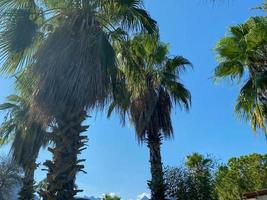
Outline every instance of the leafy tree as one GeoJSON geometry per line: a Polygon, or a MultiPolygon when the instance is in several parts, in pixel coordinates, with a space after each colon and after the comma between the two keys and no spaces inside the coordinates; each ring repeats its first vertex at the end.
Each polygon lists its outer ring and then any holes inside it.
{"type": "Polygon", "coordinates": [[[173,198],[177,200],[216,200],[214,180],[215,161],[210,158],[206,158],[198,153],[195,153],[189,156],[187,156],[186,165],[178,168],[176,167],[167,167],[165,174],[165,179],[167,187],[166,193],[169,198],[173,198]]]}
{"type": "Polygon", "coordinates": [[[22,172],[19,166],[11,159],[9,157],[1,156],[0,159],[0,200],[10,200],[12,195],[14,195],[14,189],[20,186],[21,182],[22,174],[22,172]]]}
{"type": "Polygon", "coordinates": [[[110,105],[109,114],[116,108],[121,113],[124,122],[127,113],[135,129],[137,138],[140,143],[146,143],[149,149],[150,155],[151,174],[152,178],[148,185],[151,190],[151,200],[161,200],[165,199],[165,187],[163,177],[163,173],[160,148],[163,139],[172,137],[173,133],[173,129],[171,119],[171,112],[174,104],[178,104],[182,107],[189,109],[191,97],[189,91],[180,82],[179,76],[181,71],[185,70],[186,66],[191,63],[184,58],[179,56],[171,57],[168,56],[168,46],[158,41],[158,38],[141,34],[121,44],[117,47],[120,53],[118,57],[122,75],[122,81],[126,84],[121,87],[118,93],[115,97],[115,101],[110,105]]]}
{"type": "Polygon", "coordinates": [[[1,141],[4,143],[11,142],[11,153],[12,157],[22,168],[24,172],[24,176],[22,180],[23,185],[19,194],[19,199],[24,200],[26,199],[31,200],[34,198],[34,172],[37,166],[36,161],[39,151],[42,146],[45,147],[48,143],[48,136],[42,126],[38,123],[34,121],[29,115],[29,104],[28,99],[21,96],[16,95],[12,95],[7,98],[7,102],[0,105],[0,110],[8,111],[4,121],[1,126],[0,131],[1,141]]]}
{"type": "Polygon", "coordinates": [[[188,174],[186,170],[182,167],[168,167],[165,169],[164,178],[166,185],[166,195],[169,199],[182,200],[188,200],[189,193],[188,190],[189,186],[188,185],[188,174]]]}
{"type": "Polygon", "coordinates": [[[266,69],[267,55],[267,17],[254,17],[249,19],[246,23],[231,27],[228,35],[219,41],[216,48],[219,58],[219,64],[215,71],[215,75],[216,79],[222,79],[229,78],[233,80],[237,80],[237,82],[243,84],[239,94],[235,108],[236,113],[247,120],[250,120],[250,124],[255,132],[257,128],[262,128],[266,133],[266,113],[267,91],[266,77],[267,73],[266,69]]]}
{"type": "Polygon", "coordinates": [[[100,0],[41,0],[36,4],[34,0],[2,0],[0,4],[0,13],[2,17],[1,28],[0,55],[4,61],[3,70],[11,74],[26,66],[32,66],[32,73],[35,78],[31,84],[35,86],[33,101],[31,107],[35,117],[48,124],[53,125],[53,141],[56,146],[48,149],[53,155],[53,160],[44,163],[48,168],[47,180],[48,184],[47,191],[43,191],[42,195],[44,199],[55,199],[59,200],[68,199],[72,200],[79,190],[75,189],[75,178],[78,171],[82,171],[84,166],[80,163],[84,160],[78,160],[77,156],[84,148],[87,137],[81,134],[87,130],[88,126],[81,125],[87,116],[86,111],[98,108],[103,108],[112,95],[116,80],[117,72],[115,54],[112,44],[114,40],[118,39],[128,31],[132,33],[141,31],[153,34],[157,28],[156,23],[144,9],[142,0],[100,0]]]}
{"type": "Polygon", "coordinates": [[[233,158],[229,160],[227,165],[221,166],[216,174],[216,191],[219,197],[219,200],[232,200],[241,199],[244,193],[249,192],[253,192],[267,187],[267,155],[254,154],[246,156],[242,156],[239,158],[233,158]]]}
{"type": "Polygon", "coordinates": [[[205,158],[203,155],[196,153],[193,154],[187,157],[186,165],[188,170],[189,176],[189,180],[191,183],[192,187],[190,192],[188,193],[194,194],[194,198],[193,196],[192,199],[205,200],[213,200],[215,199],[214,188],[214,176],[213,176],[215,165],[215,161],[210,158],[205,158]]]}
{"type": "Polygon", "coordinates": [[[109,195],[106,194],[103,199],[104,200],[121,200],[121,198],[117,196],[113,196],[109,195]]]}

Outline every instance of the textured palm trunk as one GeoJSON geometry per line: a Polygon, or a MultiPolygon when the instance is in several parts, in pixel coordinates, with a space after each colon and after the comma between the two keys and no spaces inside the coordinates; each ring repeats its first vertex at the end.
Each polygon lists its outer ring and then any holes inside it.
{"type": "Polygon", "coordinates": [[[19,193],[19,200],[33,200],[34,198],[34,191],[35,193],[34,186],[35,182],[34,181],[34,172],[37,166],[35,162],[36,159],[32,159],[30,163],[27,164],[24,168],[24,177],[22,181],[23,183],[22,187],[19,193]]]}
{"type": "Polygon", "coordinates": [[[147,144],[148,147],[150,152],[150,163],[152,180],[148,182],[148,185],[151,191],[151,200],[165,200],[165,187],[163,175],[163,169],[162,165],[160,148],[161,144],[161,138],[159,134],[157,133],[148,133],[147,144]]]}
{"type": "Polygon", "coordinates": [[[54,131],[53,141],[56,147],[52,148],[49,148],[49,150],[53,155],[53,161],[47,161],[43,164],[48,167],[47,182],[47,186],[46,191],[41,191],[41,195],[44,200],[73,200],[75,195],[82,190],[77,190],[75,183],[76,175],[78,172],[83,170],[84,166],[80,163],[85,160],[78,160],[78,156],[84,148],[85,144],[87,141],[87,137],[80,135],[87,130],[88,126],[82,126],[82,122],[86,119],[86,112],[82,112],[78,112],[75,114],[69,115],[65,115],[65,117],[57,121],[58,127],[54,131]]]}

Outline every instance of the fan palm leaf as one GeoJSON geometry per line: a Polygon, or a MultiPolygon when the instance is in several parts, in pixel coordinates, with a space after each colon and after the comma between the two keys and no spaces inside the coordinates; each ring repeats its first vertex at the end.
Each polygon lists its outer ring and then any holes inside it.
{"type": "Polygon", "coordinates": [[[0,37],[0,58],[3,63],[1,71],[10,74],[14,74],[18,70],[19,70],[30,63],[38,45],[39,45],[44,35],[39,31],[39,25],[43,23],[44,18],[40,11],[37,7],[34,1],[20,1],[16,0],[6,1],[4,0],[0,2],[0,17],[1,21],[0,26],[1,26],[0,37]]]}
{"type": "Polygon", "coordinates": [[[251,128],[255,131],[259,128],[263,129],[266,133],[266,92],[266,76],[267,70],[266,65],[267,61],[266,57],[267,53],[267,34],[266,36],[267,28],[267,17],[253,17],[243,24],[231,27],[229,32],[231,33],[219,41],[216,47],[216,51],[218,52],[219,64],[215,70],[215,79],[224,79],[229,78],[232,80],[237,80],[237,84],[242,84],[236,105],[235,110],[238,116],[242,116],[247,120],[251,122],[251,128]]]}

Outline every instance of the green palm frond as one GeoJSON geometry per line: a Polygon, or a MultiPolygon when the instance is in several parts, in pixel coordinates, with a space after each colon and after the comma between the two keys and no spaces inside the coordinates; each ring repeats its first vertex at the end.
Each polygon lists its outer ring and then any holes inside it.
{"type": "Polygon", "coordinates": [[[32,14],[32,9],[13,9],[6,12],[2,18],[1,27],[2,29],[0,33],[0,59],[4,63],[2,67],[2,71],[12,74],[18,69],[29,63],[33,56],[35,51],[36,46],[40,43],[42,36],[38,31],[38,25],[37,20],[39,20],[36,14],[32,14]]]}
{"type": "Polygon", "coordinates": [[[0,136],[1,144],[12,143],[11,148],[12,157],[20,164],[24,166],[30,160],[36,155],[38,154],[40,147],[48,145],[49,139],[43,127],[32,119],[29,114],[29,104],[28,100],[23,97],[16,95],[12,95],[7,98],[8,102],[0,105],[0,111],[7,111],[6,115],[5,120],[1,125],[0,130],[0,136]]]}
{"type": "Polygon", "coordinates": [[[37,78],[37,86],[34,90],[39,92],[35,94],[34,101],[46,116],[55,116],[56,113],[61,114],[67,107],[71,113],[76,108],[85,108],[103,107],[105,104],[110,92],[112,81],[116,75],[116,71],[115,52],[109,42],[108,37],[97,25],[98,23],[90,13],[80,12],[72,15],[54,32],[50,35],[42,46],[38,51],[36,55],[36,61],[33,73],[37,78]]]}
{"type": "Polygon", "coordinates": [[[239,94],[235,108],[235,110],[237,113],[241,118],[246,118],[244,119],[249,120],[250,115],[251,111],[253,111],[257,102],[257,93],[255,90],[254,84],[252,79],[249,79],[244,85],[241,89],[239,94]]]}
{"type": "Polygon", "coordinates": [[[244,73],[244,65],[238,61],[226,61],[219,63],[219,64],[216,68],[214,73],[215,75],[215,79],[223,79],[229,77],[232,79],[236,79],[239,80],[243,77],[244,73]]]}
{"type": "Polygon", "coordinates": [[[246,47],[246,46],[241,43],[239,39],[238,43],[235,38],[229,37],[228,37],[221,39],[218,43],[216,47],[216,49],[217,53],[218,51],[219,59],[225,60],[223,59],[238,59],[243,60],[244,57],[245,59],[246,47]]]}
{"type": "Polygon", "coordinates": [[[45,6],[49,9],[62,9],[66,8],[71,5],[71,4],[75,2],[76,1],[70,0],[72,1],[60,0],[56,0],[58,1],[52,0],[43,0],[45,6]]]}
{"type": "Polygon", "coordinates": [[[179,76],[181,72],[185,71],[188,66],[191,66],[192,68],[192,63],[187,59],[181,56],[176,56],[173,58],[168,59],[164,67],[167,73],[174,74],[179,76]]]}
{"type": "Polygon", "coordinates": [[[251,17],[246,23],[231,27],[230,30],[230,34],[219,41],[216,47],[219,59],[219,64],[215,70],[215,80],[229,78],[233,80],[238,80],[238,85],[244,81],[245,83],[240,91],[235,108],[235,111],[240,118],[244,118],[251,123],[251,126],[254,131],[259,128],[263,129],[267,133],[265,126],[266,122],[266,102],[264,98],[266,91],[266,59],[267,53],[266,49],[267,41],[267,17],[251,17]]]}
{"type": "Polygon", "coordinates": [[[30,7],[35,6],[35,4],[34,0],[1,0],[0,3],[0,13],[3,14],[3,13],[12,9],[21,9],[30,7]]]}
{"type": "Polygon", "coordinates": [[[257,91],[256,91],[254,82],[250,78],[242,88],[239,95],[235,108],[235,110],[238,116],[247,120],[248,121],[250,121],[252,129],[255,131],[259,128],[263,129],[266,133],[266,118],[265,107],[266,105],[261,104],[260,100],[259,102],[257,91]]]}
{"type": "Polygon", "coordinates": [[[5,110],[13,108],[16,108],[17,106],[17,105],[10,103],[4,103],[0,105],[0,110],[5,110]]]}
{"type": "Polygon", "coordinates": [[[139,32],[140,31],[144,31],[150,33],[148,34],[153,34],[157,32],[157,24],[155,20],[151,18],[149,14],[147,12],[143,7],[143,1],[141,0],[105,0],[102,4],[104,12],[103,13],[104,18],[109,18],[114,25],[115,26],[119,26],[125,30],[130,30],[139,32]]]}
{"type": "Polygon", "coordinates": [[[178,82],[172,81],[167,81],[166,83],[165,81],[166,87],[168,89],[170,96],[175,104],[178,104],[181,108],[185,108],[186,110],[190,110],[189,109],[191,105],[191,94],[188,89],[185,88],[184,85],[178,82]]]}

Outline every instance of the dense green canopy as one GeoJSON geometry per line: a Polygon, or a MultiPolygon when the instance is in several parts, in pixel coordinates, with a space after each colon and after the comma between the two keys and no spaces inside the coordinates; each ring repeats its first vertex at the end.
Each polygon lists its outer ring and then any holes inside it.
{"type": "Polygon", "coordinates": [[[252,127],[255,132],[257,128],[262,128],[266,133],[266,116],[267,94],[266,86],[267,76],[267,69],[266,65],[267,61],[267,17],[254,17],[249,19],[246,23],[231,27],[228,35],[219,41],[216,47],[219,63],[215,71],[215,79],[222,79],[229,78],[236,81],[241,85],[240,93],[237,99],[235,110],[238,115],[250,121],[252,127]]]}

